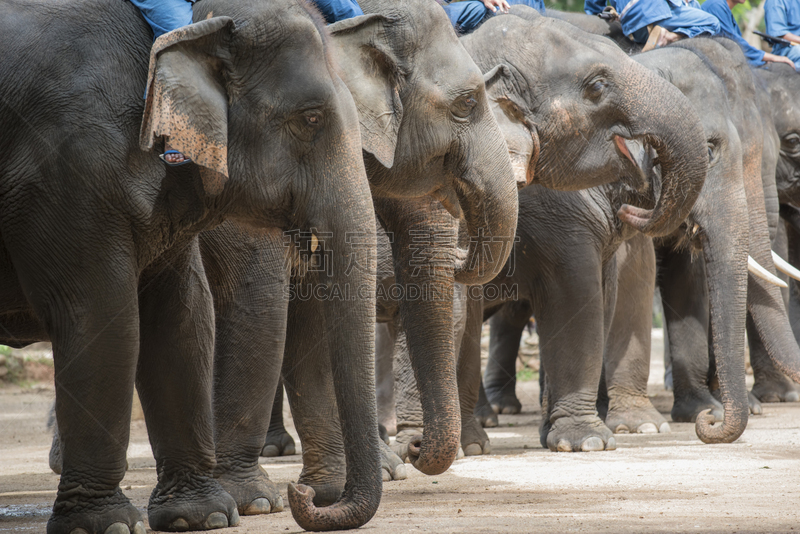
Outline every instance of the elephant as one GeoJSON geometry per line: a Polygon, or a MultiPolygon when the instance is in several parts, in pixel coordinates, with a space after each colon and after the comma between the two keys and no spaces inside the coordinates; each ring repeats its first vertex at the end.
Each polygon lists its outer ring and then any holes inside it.
{"type": "MultiPolygon", "coordinates": [[[[706,262],[692,256],[691,251],[682,250],[676,240],[659,240],[659,279],[665,310],[665,320],[674,363],[675,399],[672,415],[674,420],[694,420],[702,408],[714,408],[707,388],[709,340],[718,364],[716,374],[720,377],[719,340],[728,322],[741,321],[745,316],[727,312],[731,307],[712,304],[715,299],[715,270],[708,267],[708,248],[720,233],[719,222],[724,222],[724,231],[729,232],[736,226],[727,222],[735,219],[721,202],[709,203],[709,198],[725,198],[720,191],[736,191],[731,176],[743,175],[750,236],[748,250],[757,260],[771,266],[770,244],[765,204],[769,202],[769,164],[761,165],[762,124],[758,117],[757,100],[751,74],[738,47],[729,41],[701,39],[688,41],[661,51],[635,56],[638,61],[657,70],[683,90],[694,101],[703,103],[697,106],[707,132],[710,155],[709,176],[696,206],[697,212],[689,222],[693,241],[700,237],[706,262]],[[684,385],[692,378],[690,365],[705,366],[702,373],[694,373],[704,385],[693,388],[684,385]],[[714,335],[710,339],[707,331],[709,318],[714,335]],[[728,103],[722,98],[710,96],[727,94],[728,103]],[[700,391],[705,397],[688,394],[700,391]],[[711,313],[710,308],[727,311],[711,313]],[[727,126],[720,123],[720,117],[728,122],[727,126]]],[[[786,341],[786,319],[780,308],[777,288],[764,280],[750,276],[747,287],[748,311],[757,334],[773,343],[778,339],[784,341],[785,352],[771,351],[768,357],[782,370],[793,371],[795,359],[791,352],[792,343],[786,341]]],[[[735,402],[740,421],[746,422],[747,407],[742,390],[735,402]]],[[[743,385],[739,360],[735,360],[738,386],[743,385]]],[[[638,361],[646,363],[649,353],[642,351],[638,361]]],[[[728,397],[724,421],[728,421],[728,406],[733,403],[728,397]]],[[[646,386],[646,373],[638,383],[646,386]]],[[[766,150],[766,161],[774,151],[766,150]]],[[[734,434],[724,439],[731,440],[739,436],[734,434]]],[[[606,358],[612,350],[606,347],[606,358]]],[[[642,299],[649,294],[645,288],[642,299]]],[[[629,313],[628,320],[636,318],[629,313]]]]}
{"type": "MultiPolygon", "coordinates": [[[[750,166],[752,173],[747,184],[749,205],[751,197],[762,196],[749,213],[751,229],[757,227],[759,238],[772,244],[772,248],[785,256],[785,240],[784,227],[778,224],[779,202],[786,202],[791,165],[781,139],[787,133],[787,126],[793,118],[786,99],[781,107],[780,89],[774,94],[770,88],[771,82],[780,79],[771,72],[784,70],[773,65],[768,69],[751,69],[743,64],[738,49],[721,40],[731,50],[740,74],[726,79],[731,84],[749,88],[744,100],[757,104],[757,117],[739,118],[737,126],[744,141],[764,146],[759,171],[757,159],[750,166]]],[[[718,410],[719,404],[712,394],[716,388],[716,370],[707,340],[707,304],[698,287],[705,275],[703,265],[684,258],[673,266],[675,274],[666,276],[683,287],[665,300],[665,330],[668,335],[668,348],[672,361],[675,401],[671,416],[678,421],[692,421],[704,409],[718,410]],[[686,324],[692,324],[697,334],[689,337],[684,329],[686,324]],[[676,327],[674,315],[683,317],[676,327]],[[670,328],[678,328],[673,336],[670,328]]],[[[792,361],[800,355],[786,315],[785,298],[776,287],[765,285],[751,277],[749,281],[746,326],[755,383],[749,398],[750,410],[756,414],[762,413],[761,401],[798,400],[796,388],[784,374],[787,370],[794,378],[792,361]]],[[[702,49],[714,64],[730,65],[730,60],[720,57],[723,52],[717,47],[709,51],[702,49]]],[[[759,263],[766,260],[771,269],[772,258],[768,250],[762,253],[759,263]]],[[[711,48],[707,43],[699,42],[695,45],[711,48]]],[[[784,261],[775,257],[776,266],[784,261]]],[[[748,109],[737,104],[735,110],[748,109]]]]}
{"type": "MultiPolygon", "coordinates": [[[[0,40],[8,56],[0,70],[3,88],[0,181],[0,343],[19,347],[38,340],[51,340],[54,348],[57,420],[63,447],[63,469],[47,533],[144,533],[140,513],[118,487],[124,473],[134,379],[140,396],[157,467],[158,481],[147,506],[150,527],[157,530],[204,530],[238,524],[237,504],[214,477],[212,381],[214,322],[211,293],[197,235],[230,219],[263,231],[316,228],[336,235],[335,272],[344,273],[347,252],[359,252],[342,238],[347,233],[374,235],[375,220],[357,132],[357,113],[351,96],[330,61],[325,30],[303,2],[228,2],[207,0],[194,6],[194,23],[153,41],[149,27],[132,3],[91,1],[58,3],[27,1],[4,5],[0,40]],[[152,149],[164,138],[194,163],[167,169],[152,149]]],[[[373,353],[375,297],[368,294],[346,303],[326,302],[321,316],[349,323],[330,336],[334,369],[351,379],[342,405],[363,416],[347,423],[359,436],[375,427],[373,383],[345,361],[371,361],[373,353]]],[[[366,440],[352,447],[364,462],[351,468],[350,491],[334,510],[315,511],[326,528],[340,528],[341,510],[367,520],[379,505],[381,481],[377,444],[366,440]]],[[[349,276],[322,276],[332,282],[375,287],[374,259],[349,276]]],[[[367,238],[359,250],[374,251],[375,241],[367,238]]]]}
{"type": "MultiPolygon", "coordinates": [[[[672,185],[685,179],[668,162],[679,152],[686,159],[680,170],[691,175],[684,189],[700,192],[706,169],[706,155],[696,148],[704,144],[699,119],[688,102],[669,83],[637,65],[603,39],[580,33],[565,23],[539,16],[516,6],[511,10],[526,17],[512,16],[496,17],[461,40],[483,71],[498,63],[503,69],[489,88],[496,115],[504,133],[517,174],[524,177],[517,182],[536,182],[519,192],[521,210],[524,199],[550,199],[560,195],[582,203],[591,202],[591,195],[604,196],[614,192],[619,203],[614,207],[606,200],[612,225],[619,225],[618,234],[635,230],[614,219],[614,213],[621,208],[624,217],[628,210],[620,207],[625,200],[661,206],[672,185]],[[639,164],[629,159],[613,141],[620,118],[610,106],[583,106],[582,101],[593,96],[573,87],[574,79],[591,79],[598,74],[598,68],[604,74],[597,89],[613,92],[609,99],[625,101],[630,130],[616,135],[657,137],[659,156],[666,163],[662,195],[648,195],[649,185],[615,185],[589,192],[553,193],[541,186],[563,186],[567,176],[587,176],[586,185],[619,178],[627,184],[647,179],[639,164]],[[646,104],[640,109],[626,97],[641,102],[641,95],[627,92],[645,80],[663,89],[681,108],[685,123],[677,125],[658,114],[650,115],[645,110],[657,109],[655,102],[646,104]],[[564,57],[546,53],[530,54],[527,50],[548,51],[562,46],[564,57]],[[531,131],[537,132],[538,146],[531,138],[531,131]],[[614,87],[605,81],[613,77],[614,87]],[[578,129],[581,135],[575,136],[572,129],[578,129]],[[563,67],[565,56],[571,63],[563,67]],[[563,124],[566,116],[572,123],[563,124]]],[[[466,453],[472,444],[468,439],[473,430],[472,403],[461,397],[461,443],[466,453]]],[[[459,362],[459,394],[463,395],[462,376],[481,377],[467,372],[469,364],[463,357],[467,345],[474,346],[475,332],[464,335],[459,362]]],[[[584,213],[575,204],[559,212],[553,225],[569,226],[569,213],[584,213]]],[[[471,305],[467,299],[467,330],[482,321],[480,314],[470,313],[471,305]]],[[[572,239],[564,227],[562,232],[553,232],[553,239],[560,241],[572,239]]],[[[548,261],[534,253],[529,253],[528,262],[548,261]]],[[[548,209],[548,200],[543,200],[531,212],[548,209]]],[[[690,201],[678,210],[684,218],[691,208],[690,201]]],[[[668,229],[652,232],[652,228],[641,227],[653,233],[672,231],[677,224],[671,222],[668,229]]],[[[629,152],[628,144],[620,138],[618,142],[629,152]]],[[[417,376],[417,381],[431,382],[430,378],[417,376]]],[[[402,421],[403,427],[414,428],[408,421],[402,421]]],[[[424,402],[418,413],[426,414],[424,402]]],[[[515,266],[521,256],[515,251],[515,266]]],[[[607,242],[620,238],[613,235],[607,242]]]]}
{"type": "MultiPolygon", "coordinates": [[[[480,282],[490,279],[505,262],[516,225],[516,188],[505,143],[486,100],[483,76],[458,42],[441,7],[425,0],[398,3],[377,0],[359,2],[366,15],[329,25],[328,30],[341,75],[352,94],[359,113],[362,151],[380,231],[356,238],[371,241],[391,233],[393,264],[423,266],[419,275],[405,281],[444,291],[457,280],[480,282]],[[455,258],[443,260],[425,255],[443,249],[455,255],[455,242],[424,244],[419,237],[436,236],[446,230],[431,217],[430,203],[437,204],[451,226],[451,212],[464,220],[465,232],[474,237],[455,258]]],[[[277,416],[270,417],[270,401],[278,390],[274,408],[279,414],[282,392],[274,387],[279,377],[275,366],[280,364],[295,423],[302,441],[304,464],[299,486],[289,488],[289,502],[302,501],[310,512],[296,520],[305,528],[319,528],[312,507],[331,504],[350,492],[351,465],[363,461],[361,449],[350,444],[366,439],[379,445],[375,409],[370,412],[372,431],[353,434],[346,425],[363,413],[342,411],[351,379],[329,364],[331,331],[350,328],[340,321],[325,323],[318,319],[324,302],[337,299],[333,293],[318,295],[322,285],[314,265],[324,265],[329,250],[323,234],[299,235],[300,252],[288,254],[281,235],[262,235],[228,224],[201,235],[201,247],[210,277],[215,302],[218,343],[215,356],[215,396],[217,419],[217,475],[234,495],[242,513],[264,513],[281,507],[279,496],[258,465],[259,453],[272,443],[277,452],[292,445],[277,416]],[[238,387],[241,368],[259,370],[247,379],[262,386],[238,387]],[[278,277],[268,265],[287,265],[278,277]]],[[[446,470],[456,453],[458,440],[450,435],[458,414],[456,393],[446,396],[431,390],[440,408],[425,437],[414,466],[429,473],[446,470]]],[[[415,317],[430,317],[414,328],[435,331],[438,323],[449,323],[448,310],[435,301],[408,302],[409,328],[415,317]]],[[[420,361],[444,380],[456,374],[453,366],[436,361],[420,361]]],[[[358,379],[373,382],[373,362],[360,362],[358,379]]],[[[433,343],[434,354],[453,349],[433,343]]],[[[397,460],[384,448],[383,462],[397,460]]],[[[397,471],[399,460],[387,468],[397,471]]],[[[369,316],[374,324],[376,309],[369,316]]]]}

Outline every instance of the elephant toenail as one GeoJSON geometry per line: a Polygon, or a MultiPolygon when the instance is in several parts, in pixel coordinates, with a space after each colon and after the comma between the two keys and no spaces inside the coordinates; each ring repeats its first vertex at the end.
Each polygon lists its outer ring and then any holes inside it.
{"type": "Polygon", "coordinates": [[[602,440],[598,437],[590,437],[583,442],[581,446],[581,450],[585,452],[589,452],[600,451],[604,450],[604,444],[602,440]]]}
{"type": "Polygon", "coordinates": [[[77,528],[70,531],[70,534],[90,534],[85,529],[79,528],[77,528]]]}
{"type": "Polygon", "coordinates": [[[407,474],[405,466],[402,464],[399,465],[394,468],[394,472],[393,479],[396,480],[404,480],[407,478],[407,474]]]}
{"type": "Polygon", "coordinates": [[[667,421],[665,422],[660,425],[659,430],[660,433],[669,433],[671,432],[671,428],[667,421]]]}
{"type": "Polygon", "coordinates": [[[491,448],[491,443],[487,441],[483,448],[483,454],[490,454],[492,449],[491,448]]]}
{"type": "MultiPolygon", "coordinates": [[[[228,522],[228,526],[233,527],[238,526],[240,522],[240,516],[238,512],[238,510],[234,509],[232,513],[228,522]]],[[[281,511],[282,509],[282,500],[281,502],[281,511]]]]}
{"type": "Polygon", "coordinates": [[[514,408],[510,406],[505,406],[507,407],[503,407],[500,413],[502,414],[511,415],[509,414],[514,414],[515,412],[514,408]]]}
{"type": "Polygon", "coordinates": [[[189,529],[189,524],[187,520],[183,518],[178,518],[172,522],[169,526],[170,530],[179,531],[185,531],[189,529]]]}
{"type": "Polygon", "coordinates": [[[616,441],[614,437],[613,436],[608,439],[608,440],[605,447],[605,450],[609,451],[617,449],[616,448],[616,441]]]}
{"type": "Polygon", "coordinates": [[[614,431],[615,434],[627,434],[629,433],[629,429],[627,425],[621,424],[619,425],[618,425],[614,431]]]}
{"type": "Polygon", "coordinates": [[[800,399],[800,395],[797,394],[799,393],[795,391],[791,391],[785,395],[785,397],[784,401],[787,402],[796,402],[800,399]]]}
{"type": "Polygon", "coordinates": [[[206,524],[206,528],[212,529],[228,527],[228,519],[225,513],[219,512],[214,512],[207,517],[206,524]]]}
{"type": "Polygon", "coordinates": [[[271,507],[268,499],[261,497],[263,498],[258,498],[252,501],[248,506],[244,508],[243,513],[245,515],[257,515],[266,514],[270,513],[270,509],[271,507]]]}
{"type": "Polygon", "coordinates": [[[568,440],[563,439],[558,441],[557,447],[557,451],[560,452],[572,452],[572,447],[568,440]]]}
{"type": "Polygon", "coordinates": [[[104,532],[104,534],[130,534],[130,530],[127,524],[120,522],[116,522],[109,526],[104,532]]]}
{"type": "Polygon", "coordinates": [[[388,482],[392,481],[392,477],[388,469],[389,468],[383,468],[382,471],[382,481],[384,482],[388,482]]]}
{"type": "Polygon", "coordinates": [[[456,460],[458,460],[462,459],[466,456],[463,449],[460,446],[459,448],[456,456],[456,460]]]}
{"type": "Polygon", "coordinates": [[[132,534],[146,534],[146,527],[145,527],[143,522],[139,520],[134,526],[133,531],[132,529],[132,534]]]}
{"type": "Polygon", "coordinates": [[[468,445],[463,449],[466,456],[476,456],[482,454],[482,449],[480,445],[476,443],[473,443],[468,445]]]}
{"type": "Polygon", "coordinates": [[[644,423],[638,427],[637,432],[641,434],[645,434],[658,433],[658,429],[655,424],[651,423],[644,423]]]}
{"type": "MultiPolygon", "coordinates": [[[[283,501],[282,496],[278,495],[275,501],[272,505],[271,512],[272,513],[282,512],[284,508],[284,504],[283,501]]],[[[238,523],[238,517],[237,519],[237,525],[238,523]]]]}

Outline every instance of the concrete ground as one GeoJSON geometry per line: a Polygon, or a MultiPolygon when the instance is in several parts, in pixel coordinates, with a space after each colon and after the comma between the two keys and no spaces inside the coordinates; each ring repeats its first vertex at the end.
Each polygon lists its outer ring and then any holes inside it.
{"type": "MultiPolygon", "coordinates": [[[[704,445],[696,438],[692,424],[671,423],[673,433],[658,435],[617,435],[618,450],[592,453],[554,453],[541,449],[538,438],[539,412],[537,382],[520,383],[517,391],[523,403],[523,414],[500,417],[500,427],[488,431],[492,441],[492,455],[460,459],[443,475],[428,478],[409,466],[407,480],[385,484],[381,505],[374,519],[360,530],[384,533],[417,532],[456,533],[471,532],[613,532],[800,532],[800,404],[764,405],[764,415],[751,418],[747,431],[736,443],[725,445],[704,445]]],[[[49,470],[47,460],[50,437],[45,429],[46,414],[53,397],[52,386],[28,388],[0,387],[0,532],[44,533],[59,478],[49,470]]],[[[148,497],[156,480],[155,465],[142,421],[134,421],[128,455],[130,468],[121,486],[144,515],[148,497]]],[[[243,517],[239,526],[225,531],[232,533],[300,532],[289,510],[267,516],[243,517]]],[[[283,492],[288,482],[296,479],[301,469],[300,455],[261,461],[283,492]]],[[[672,395],[663,390],[659,340],[656,335],[650,387],[654,404],[669,419],[672,395]]]]}

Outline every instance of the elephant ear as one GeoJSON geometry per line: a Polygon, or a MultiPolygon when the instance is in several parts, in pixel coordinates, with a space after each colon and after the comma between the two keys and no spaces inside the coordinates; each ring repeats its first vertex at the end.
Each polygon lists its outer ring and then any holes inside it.
{"type": "Polygon", "coordinates": [[[155,137],[168,136],[170,146],[181,152],[198,164],[206,193],[212,195],[220,193],[228,176],[227,153],[227,125],[228,97],[223,69],[226,62],[229,39],[234,29],[234,21],[228,17],[215,17],[177,29],[161,36],[154,43],[151,51],[145,107],[140,133],[140,147],[144,150],[152,150],[155,137]]]}
{"type": "Polygon", "coordinates": [[[328,26],[335,45],[337,61],[340,68],[340,75],[353,96],[359,115],[362,144],[364,150],[374,155],[383,166],[391,168],[393,164],[399,129],[403,114],[403,108],[399,93],[399,86],[402,75],[398,60],[392,49],[386,27],[395,21],[379,14],[370,14],[344,20],[328,26]]]}

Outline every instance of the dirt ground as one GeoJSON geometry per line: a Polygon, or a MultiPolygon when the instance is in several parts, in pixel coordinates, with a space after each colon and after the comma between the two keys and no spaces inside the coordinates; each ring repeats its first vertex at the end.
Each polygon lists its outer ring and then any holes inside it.
{"type": "MultiPolygon", "coordinates": [[[[733,445],[704,445],[696,438],[692,424],[672,423],[672,433],[660,435],[619,435],[617,451],[567,454],[550,452],[539,447],[538,384],[529,380],[517,388],[524,407],[521,415],[500,417],[501,426],[490,430],[493,454],[459,460],[443,475],[428,478],[409,466],[409,479],[385,484],[383,499],[375,518],[360,530],[385,533],[414,532],[458,533],[467,532],[726,532],[790,532],[800,529],[800,404],[764,405],[764,415],[752,418],[744,435],[733,445]]],[[[47,459],[50,437],[45,428],[46,413],[53,398],[52,385],[23,388],[7,386],[0,389],[0,532],[44,532],[59,478],[48,469],[47,459]]],[[[121,487],[144,514],[149,493],[156,481],[155,466],[142,420],[133,422],[128,456],[130,467],[121,487]]],[[[225,531],[233,533],[300,532],[289,510],[267,516],[243,517],[239,526],[225,531]]],[[[672,398],[662,387],[663,365],[660,359],[661,344],[655,339],[650,388],[655,405],[668,419],[672,398]]],[[[300,455],[261,461],[273,480],[283,488],[301,472],[300,455]]]]}

